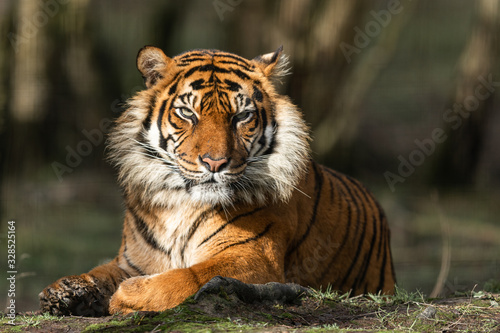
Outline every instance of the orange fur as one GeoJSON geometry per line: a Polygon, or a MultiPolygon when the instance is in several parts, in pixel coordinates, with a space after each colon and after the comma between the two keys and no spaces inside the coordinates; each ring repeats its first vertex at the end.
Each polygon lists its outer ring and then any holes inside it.
{"type": "Polygon", "coordinates": [[[276,93],[272,80],[284,73],[286,60],[281,50],[249,60],[229,53],[211,50],[194,50],[170,59],[154,46],[140,50],[137,63],[148,88],[132,98],[110,137],[110,158],[119,170],[119,180],[124,190],[126,207],[122,244],[117,259],[82,276],[63,278],[40,293],[42,310],[58,314],[70,313],[105,314],[98,311],[83,312],[80,303],[101,303],[111,313],[126,313],[139,310],[163,310],[176,306],[216,275],[237,278],[246,283],[293,282],[312,287],[331,285],[334,289],[355,294],[370,292],[393,293],[395,280],[390,249],[389,230],[382,210],[369,192],[357,181],[311,161],[308,147],[309,135],[299,110],[287,97],[276,93]],[[59,302],[64,297],[71,300],[70,305],[59,302]],[[73,290],[86,290],[81,297],[73,290]]]}

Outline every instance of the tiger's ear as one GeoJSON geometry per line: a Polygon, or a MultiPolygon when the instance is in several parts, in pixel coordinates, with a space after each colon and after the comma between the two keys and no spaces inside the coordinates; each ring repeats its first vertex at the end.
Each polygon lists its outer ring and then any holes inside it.
{"type": "Polygon", "coordinates": [[[261,69],[266,77],[278,77],[283,76],[288,74],[288,56],[282,53],[283,49],[283,46],[280,46],[276,51],[255,57],[253,60],[261,69]]]}
{"type": "Polygon", "coordinates": [[[161,49],[151,46],[144,46],[139,52],[137,58],[137,68],[141,73],[145,81],[147,88],[150,88],[155,85],[157,81],[163,78],[168,65],[171,61],[171,59],[167,57],[161,49]]]}

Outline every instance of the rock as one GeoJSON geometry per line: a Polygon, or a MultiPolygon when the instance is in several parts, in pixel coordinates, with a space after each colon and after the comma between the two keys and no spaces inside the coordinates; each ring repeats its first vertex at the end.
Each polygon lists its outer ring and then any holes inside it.
{"type": "Polygon", "coordinates": [[[418,316],[418,318],[423,319],[434,319],[437,312],[437,311],[434,307],[430,306],[429,306],[423,310],[418,316]]]}

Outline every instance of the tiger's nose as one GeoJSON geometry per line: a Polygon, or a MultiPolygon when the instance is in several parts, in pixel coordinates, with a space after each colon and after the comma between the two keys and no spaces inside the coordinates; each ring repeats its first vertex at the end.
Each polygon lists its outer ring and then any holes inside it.
{"type": "Polygon", "coordinates": [[[229,161],[228,160],[227,158],[223,158],[215,159],[215,160],[207,154],[202,157],[203,156],[199,156],[202,163],[209,171],[214,172],[218,172],[227,165],[229,161]]]}

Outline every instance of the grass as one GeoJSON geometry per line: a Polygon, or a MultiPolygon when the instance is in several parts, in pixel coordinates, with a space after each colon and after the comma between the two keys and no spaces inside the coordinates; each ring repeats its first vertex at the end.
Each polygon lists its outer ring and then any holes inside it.
{"type": "MultiPolygon", "coordinates": [[[[348,329],[356,329],[360,324],[356,318],[371,318],[369,328],[375,330],[384,330],[388,328],[392,330],[413,331],[438,331],[460,326],[465,329],[454,328],[458,331],[474,331],[493,332],[499,329],[500,307],[498,303],[500,296],[486,291],[475,292],[471,291],[457,298],[443,299],[426,299],[421,292],[410,292],[401,288],[397,287],[394,296],[378,295],[371,294],[352,297],[347,294],[339,294],[328,289],[324,292],[315,291],[312,296],[323,303],[335,308],[338,312],[345,311],[352,317],[351,324],[348,329]],[[432,309],[430,317],[423,315],[425,309],[432,309]]],[[[314,332],[324,330],[323,325],[314,328],[314,332]]],[[[336,323],[334,331],[343,332],[336,323]]],[[[365,325],[362,329],[368,329],[365,325]]]]}
{"type": "Polygon", "coordinates": [[[84,332],[125,332],[148,331],[211,332],[226,331],[231,332],[265,330],[287,330],[297,332],[343,332],[352,331],[403,332],[444,331],[467,332],[473,331],[494,332],[500,330],[500,295],[484,291],[470,291],[465,295],[444,299],[427,299],[419,292],[411,292],[398,287],[394,296],[368,294],[352,297],[347,294],[340,294],[328,288],[324,291],[315,290],[309,297],[304,298],[300,306],[283,304],[245,304],[239,301],[230,302],[219,295],[197,302],[190,298],[178,307],[161,313],[141,312],[126,316],[112,316],[99,318],[59,317],[29,313],[17,316],[15,320],[16,326],[7,325],[8,318],[3,315],[0,319],[0,332],[45,331],[63,332],[68,326],[84,332]]]}

